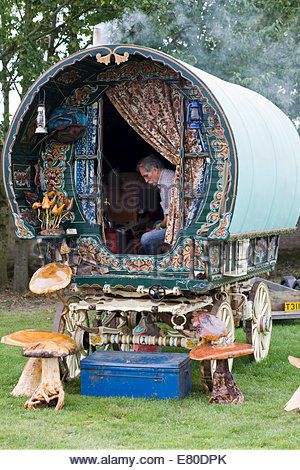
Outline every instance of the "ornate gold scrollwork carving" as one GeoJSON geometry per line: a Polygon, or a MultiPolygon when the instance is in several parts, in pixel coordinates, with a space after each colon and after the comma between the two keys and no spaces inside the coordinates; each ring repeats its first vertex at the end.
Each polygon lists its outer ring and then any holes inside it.
{"type": "Polygon", "coordinates": [[[109,54],[102,57],[100,53],[97,53],[96,56],[97,62],[101,63],[105,63],[103,64],[108,65],[110,62],[112,53],[109,54]]]}
{"type": "Polygon", "coordinates": [[[97,53],[96,56],[97,62],[106,64],[107,65],[111,62],[111,58],[113,55],[115,59],[115,63],[118,65],[121,63],[128,61],[129,55],[128,51],[127,53],[126,51],[123,56],[114,52],[113,52],[103,56],[102,57],[100,53],[97,53]]]}
{"type": "Polygon", "coordinates": [[[113,54],[114,54],[116,64],[119,65],[121,63],[128,61],[129,57],[129,53],[127,52],[125,52],[123,56],[118,54],[114,52],[113,54]]]}

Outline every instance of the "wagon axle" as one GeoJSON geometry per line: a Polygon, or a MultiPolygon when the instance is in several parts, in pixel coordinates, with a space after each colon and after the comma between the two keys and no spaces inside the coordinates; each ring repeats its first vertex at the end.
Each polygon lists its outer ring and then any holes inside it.
{"type": "Polygon", "coordinates": [[[90,334],[90,341],[92,346],[103,346],[111,344],[115,344],[123,346],[136,345],[151,345],[156,346],[179,347],[183,347],[189,349],[196,347],[199,342],[197,339],[183,337],[169,336],[161,336],[139,335],[106,334],[98,335],[94,334],[90,334]]]}

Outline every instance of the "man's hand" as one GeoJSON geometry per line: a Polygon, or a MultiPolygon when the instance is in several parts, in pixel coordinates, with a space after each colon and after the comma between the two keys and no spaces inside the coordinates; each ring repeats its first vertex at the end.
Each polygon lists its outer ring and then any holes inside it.
{"type": "Polygon", "coordinates": [[[166,215],[162,221],[162,222],[156,225],[155,229],[158,230],[166,228],[168,220],[168,216],[166,215]]]}

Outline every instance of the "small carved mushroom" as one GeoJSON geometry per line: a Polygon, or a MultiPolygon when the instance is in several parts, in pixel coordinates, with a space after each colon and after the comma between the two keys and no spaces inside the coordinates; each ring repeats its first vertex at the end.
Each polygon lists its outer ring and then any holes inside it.
{"type": "MultiPolygon", "coordinates": [[[[32,358],[38,358],[41,364],[41,374],[38,372],[33,374],[35,381],[40,381],[30,399],[25,402],[25,408],[34,408],[38,406],[47,405],[54,403],[56,404],[56,410],[62,409],[64,402],[64,390],[60,378],[60,374],[58,358],[66,357],[77,352],[77,345],[75,341],[69,337],[60,333],[37,330],[22,330],[3,337],[2,336],[1,342],[9,345],[22,347],[24,356],[32,358]]],[[[32,383],[30,377],[32,373],[31,369],[33,362],[29,360],[25,367],[18,384],[23,391],[32,391],[32,383]],[[30,381],[29,385],[26,384],[26,377],[30,381]],[[22,378],[22,385],[20,383],[22,378]]]]}
{"type": "Polygon", "coordinates": [[[71,281],[72,275],[72,271],[70,267],[62,263],[54,262],[55,263],[50,263],[38,269],[33,275],[30,281],[29,288],[33,293],[40,294],[47,294],[56,292],[68,286],[71,281]]]}

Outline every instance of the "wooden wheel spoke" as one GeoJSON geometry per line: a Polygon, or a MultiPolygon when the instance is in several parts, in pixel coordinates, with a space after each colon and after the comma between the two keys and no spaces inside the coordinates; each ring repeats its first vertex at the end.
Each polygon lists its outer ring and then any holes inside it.
{"type": "Polygon", "coordinates": [[[262,308],[261,312],[261,316],[265,316],[264,315],[267,310],[269,305],[266,303],[262,308]]]}
{"type": "Polygon", "coordinates": [[[261,300],[261,304],[265,304],[266,303],[267,293],[266,291],[262,291],[261,300]]]}
{"type": "Polygon", "coordinates": [[[266,350],[268,348],[270,340],[270,335],[262,335],[262,339],[263,349],[266,350]]]}
{"type": "Polygon", "coordinates": [[[252,336],[253,344],[257,343],[258,334],[258,330],[257,329],[253,329],[252,332],[252,336]]]}
{"type": "Polygon", "coordinates": [[[262,333],[259,338],[260,342],[260,348],[262,351],[265,350],[265,341],[264,339],[265,337],[262,333]]]}
{"type": "Polygon", "coordinates": [[[248,329],[247,337],[248,341],[250,340],[254,348],[254,357],[256,361],[260,361],[266,357],[268,353],[271,335],[271,304],[267,286],[262,282],[256,282],[252,287],[249,296],[249,300],[253,302],[253,316],[250,330],[248,329]]]}
{"type": "Polygon", "coordinates": [[[230,331],[225,339],[226,344],[227,343],[231,343],[234,342],[234,336],[232,331],[230,331]]]}

